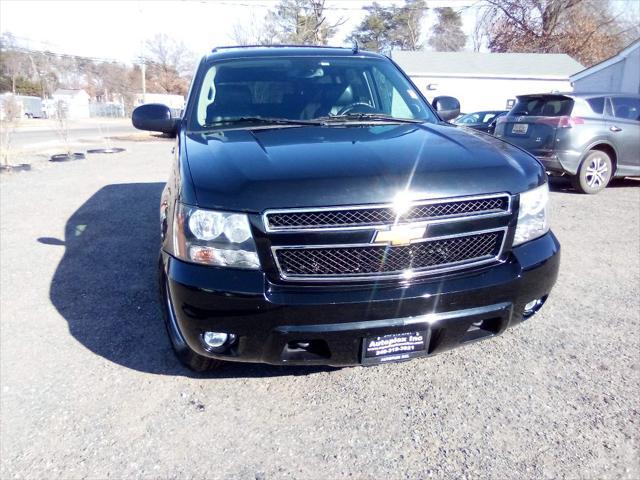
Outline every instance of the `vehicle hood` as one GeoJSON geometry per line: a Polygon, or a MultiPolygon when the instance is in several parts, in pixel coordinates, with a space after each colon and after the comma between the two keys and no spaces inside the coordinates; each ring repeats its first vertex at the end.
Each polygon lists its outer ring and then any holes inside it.
{"type": "Polygon", "coordinates": [[[401,124],[397,125],[312,126],[260,129],[238,129],[182,133],[184,142],[182,156],[187,158],[190,177],[182,180],[191,183],[183,191],[183,201],[204,207],[238,211],[259,212],[273,208],[331,206],[391,202],[401,191],[408,190],[414,198],[427,199],[503,192],[518,193],[537,186],[544,181],[544,172],[540,164],[527,153],[503,141],[482,133],[447,125],[401,124]]]}

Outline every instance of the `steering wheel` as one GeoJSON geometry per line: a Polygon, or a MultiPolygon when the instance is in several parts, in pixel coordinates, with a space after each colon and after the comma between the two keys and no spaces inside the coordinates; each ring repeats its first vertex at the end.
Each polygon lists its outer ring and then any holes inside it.
{"type": "Polygon", "coordinates": [[[345,115],[351,113],[379,113],[374,107],[367,103],[363,102],[356,102],[351,104],[350,104],[343,107],[336,113],[336,117],[337,116],[345,115]]]}

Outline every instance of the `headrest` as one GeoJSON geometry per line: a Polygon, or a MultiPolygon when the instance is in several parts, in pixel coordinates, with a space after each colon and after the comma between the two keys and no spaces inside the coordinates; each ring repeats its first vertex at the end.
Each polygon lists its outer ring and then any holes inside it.
{"type": "Polygon", "coordinates": [[[324,100],[328,103],[332,105],[348,105],[353,103],[353,95],[351,86],[339,85],[332,86],[322,86],[322,96],[324,100]]]}
{"type": "Polygon", "coordinates": [[[348,86],[340,95],[336,101],[335,103],[338,105],[349,105],[353,103],[353,92],[351,86],[348,86]]]}
{"type": "Polygon", "coordinates": [[[246,85],[230,84],[221,84],[216,86],[216,92],[214,102],[217,106],[224,105],[229,105],[248,104],[252,103],[252,97],[250,89],[246,85]]]}

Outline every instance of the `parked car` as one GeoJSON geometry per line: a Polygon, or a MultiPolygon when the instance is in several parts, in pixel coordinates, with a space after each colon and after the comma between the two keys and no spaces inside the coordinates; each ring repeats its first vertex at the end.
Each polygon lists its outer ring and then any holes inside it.
{"type": "Polygon", "coordinates": [[[7,111],[13,112],[8,115],[17,115],[18,117],[37,118],[43,118],[42,101],[39,97],[19,95],[17,95],[10,93],[4,93],[0,95],[0,120],[4,120],[7,115],[7,111]]]}
{"type": "Polygon", "coordinates": [[[31,96],[17,95],[16,98],[22,103],[24,111],[24,115],[28,118],[43,118],[44,116],[42,103],[42,99],[39,97],[31,96]]]}
{"type": "Polygon", "coordinates": [[[498,334],[538,312],[555,283],[559,265],[559,245],[547,222],[548,183],[542,166],[528,153],[496,138],[445,123],[459,113],[459,102],[451,97],[436,97],[431,107],[405,74],[386,56],[349,49],[320,47],[219,48],[200,60],[182,118],[172,118],[167,105],[142,105],[132,113],[136,128],[176,135],[175,160],[159,206],[162,241],[159,263],[159,282],[165,319],[171,342],[181,361],[194,370],[209,369],[224,360],[278,364],[326,364],[339,366],[386,363],[430,355],[498,334]]]}
{"type": "Polygon", "coordinates": [[[567,175],[571,177],[576,189],[584,193],[596,193],[604,189],[613,177],[640,176],[640,95],[626,94],[569,93],[559,94],[520,95],[513,109],[505,116],[498,119],[495,135],[527,150],[537,157],[549,172],[567,175]]]}
{"type": "Polygon", "coordinates": [[[495,129],[496,121],[498,118],[504,115],[509,111],[505,110],[499,110],[497,111],[483,111],[471,113],[458,118],[453,121],[454,124],[471,128],[488,133],[493,134],[495,129]]]}

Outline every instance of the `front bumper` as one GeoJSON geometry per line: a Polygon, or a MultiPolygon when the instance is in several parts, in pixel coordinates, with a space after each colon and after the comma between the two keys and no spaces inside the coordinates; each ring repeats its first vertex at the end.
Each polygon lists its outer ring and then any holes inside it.
{"type": "Polygon", "coordinates": [[[363,337],[404,332],[415,329],[428,330],[430,335],[425,355],[431,355],[482,338],[500,334],[508,327],[523,321],[524,305],[533,300],[546,297],[556,281],[560,258],[560,246],[554,235],[550,233],[513,249],[505,262],[476,270],[435,278],[423,278],[402,284],[396,282],[371,285],[282,285],[270,283],[261,272],[213,268],[183,262],[162,253],[162,282],[167,281],[170,301],[163,303],[175,320],[186,345],[201,355],[231,361],[260,362],[275,364],[317,364],[344,366],[360,364],[363,337]],[[223,352],[213,353],[205,349],[201,341],[202,331],[234,333],[238,340],[223,352]],[[309,346],[302,350],[296,346],[302,343],[309,346]]]}

